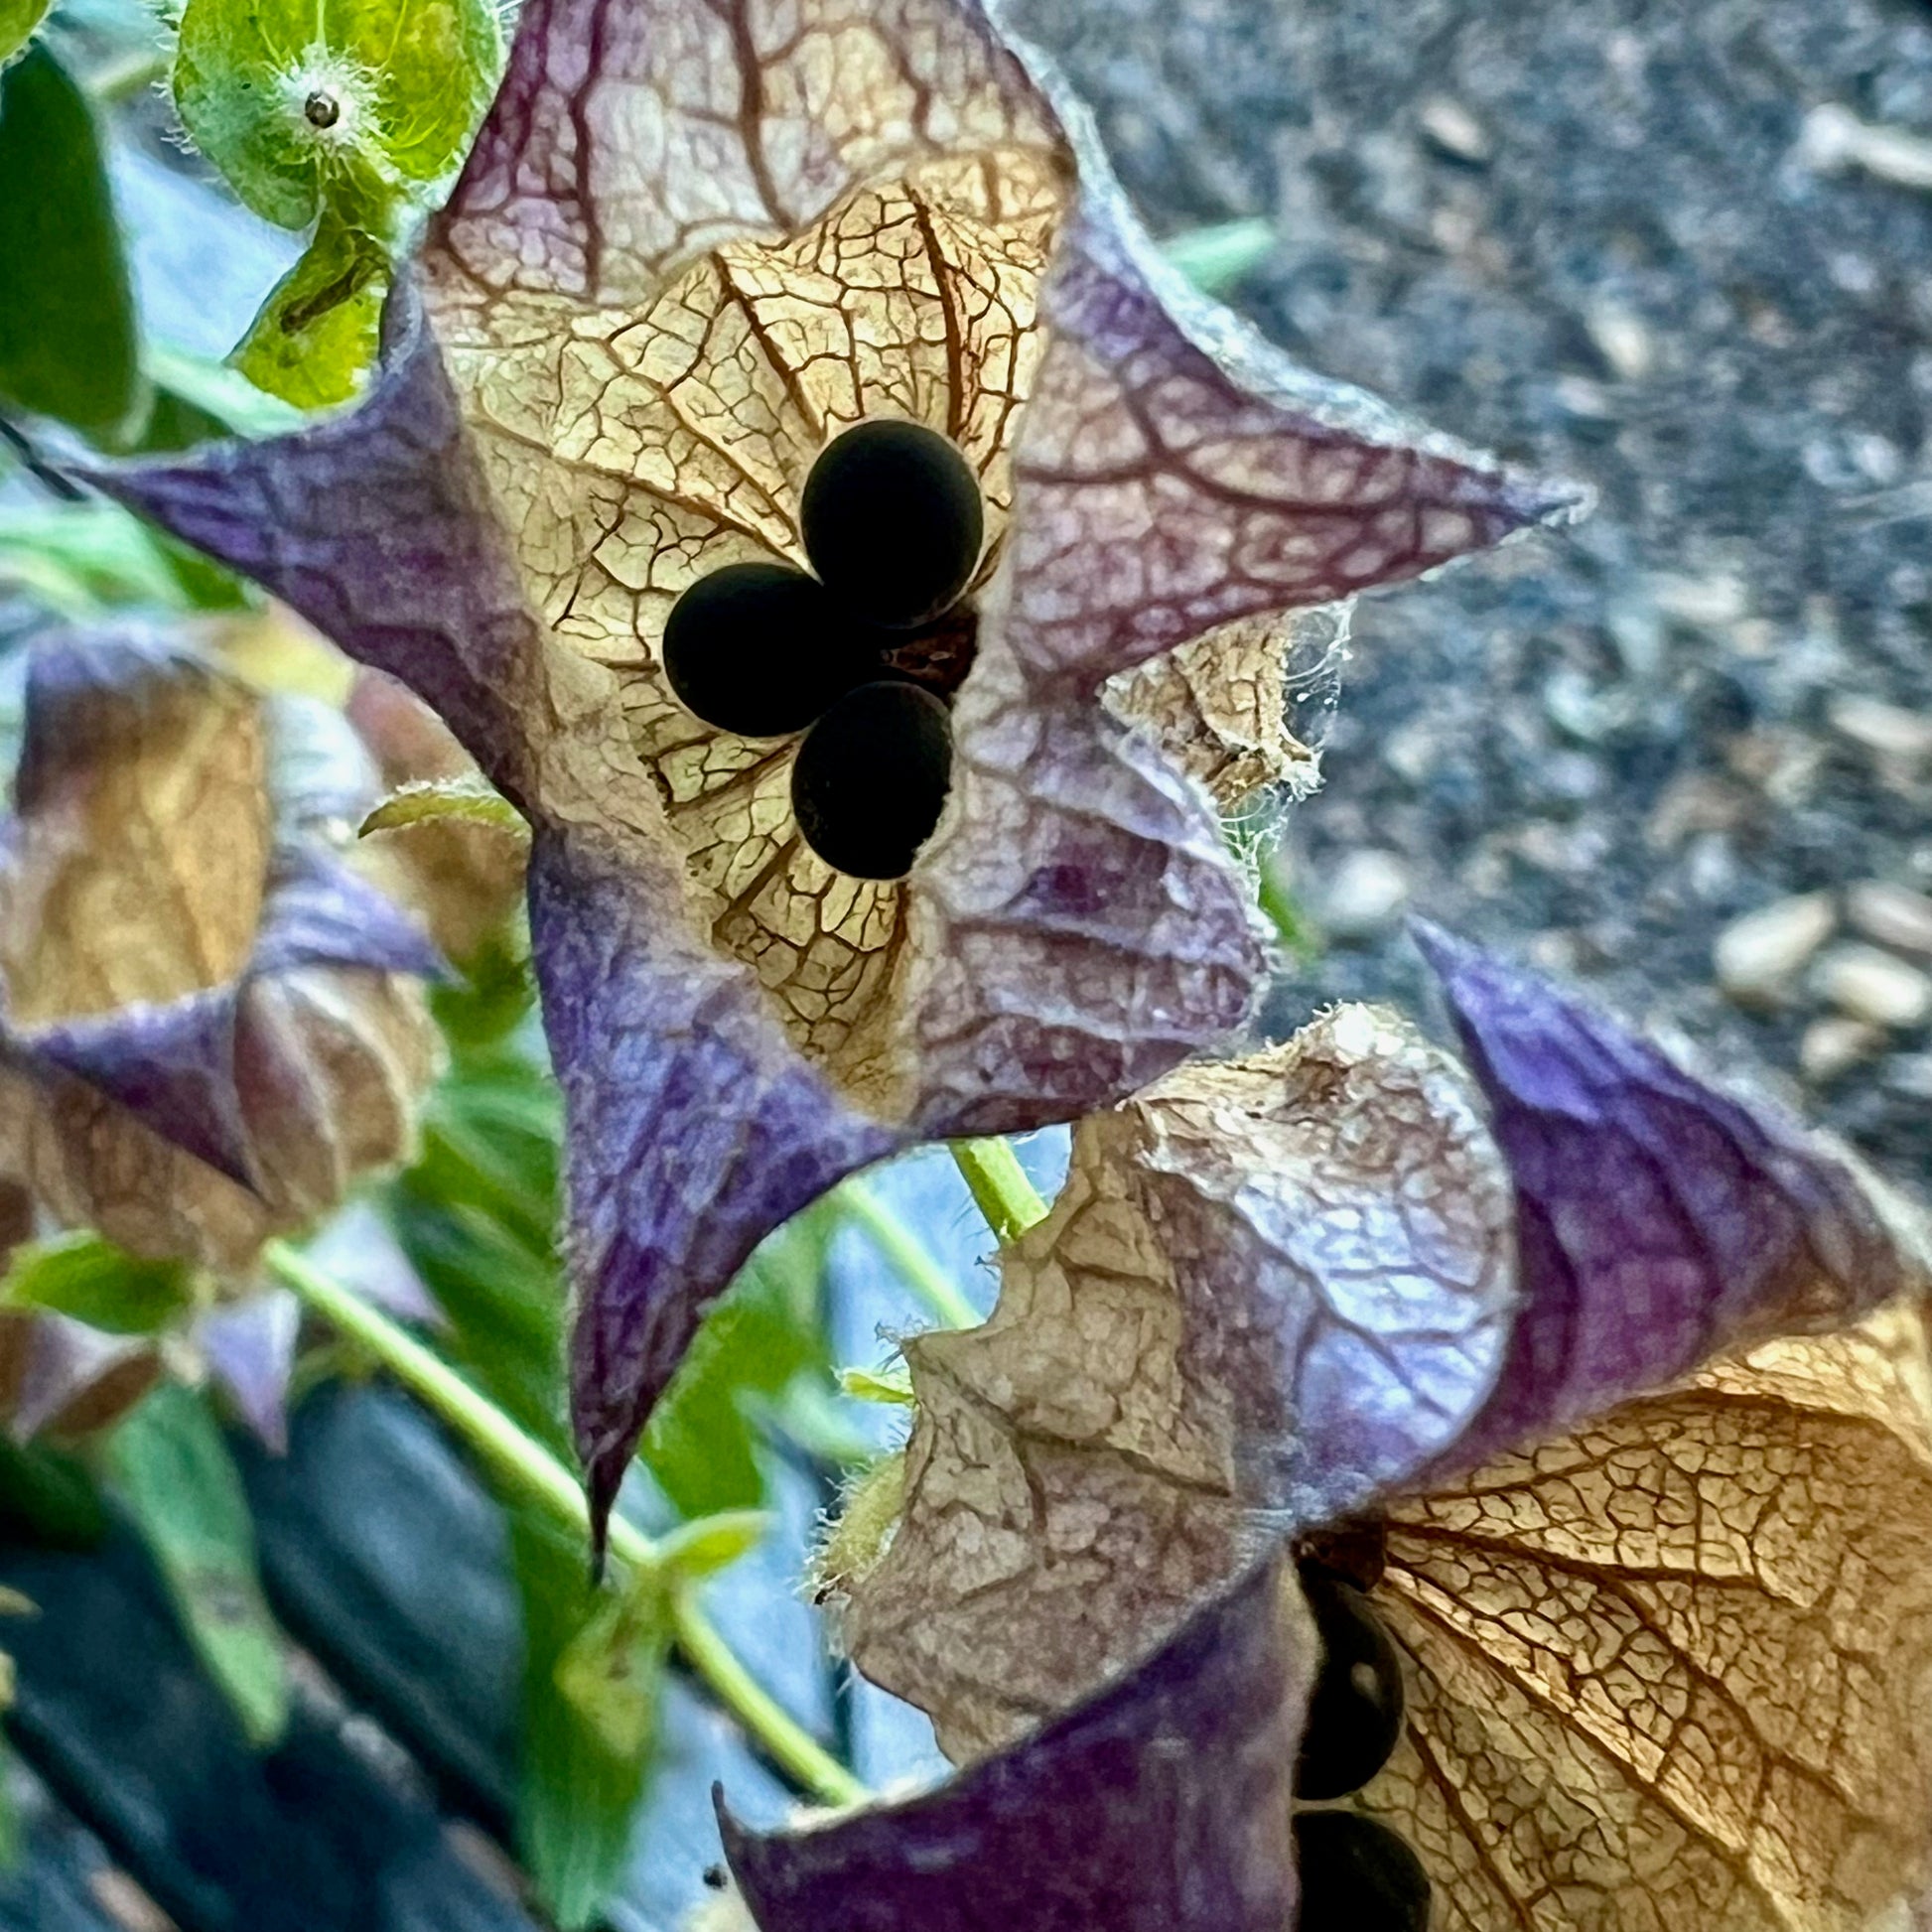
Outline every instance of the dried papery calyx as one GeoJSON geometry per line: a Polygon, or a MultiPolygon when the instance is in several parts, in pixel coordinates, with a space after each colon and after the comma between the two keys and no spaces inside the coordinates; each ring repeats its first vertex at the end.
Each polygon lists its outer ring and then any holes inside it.
{"type": "Polygon", "coordinates": [[[825,863],[854,878],[887,881],[904,876],[938,823],[950,787],[952,764],[951,731],[944,705],[917,685],[882,679],[858,688],[829,709],[803,740],[793,767],[791,802],[802,836],[825,863]]]}
{"type": "Polygon", "coordinates": [[[1321,1646],[1321,1661],[1311,1700],[1296,1772],[1296,1795],[1304,1800],[1322,1801],[1341,1798],[1367,1784],[1387,1763],[1401,1735],[1404,1698],[1400,1658],[1385,1628],[1362,1592],[1340,1578],[1305,1564],[1300,1579],[1321,1646]]]}
{"type": "Polygon", "coordinates": [[[842,695],[880,666],[879,640],[851,621],[816,579],[783,565],[750,562],[726,566],[697,581],[682,594],[666,621],[663,651],[666,678],[676,695],[702,723],[753,738],[781,736],[807,729],[842,695]]]}
{"type": "Polygon", "coordinates": [[[1407,1842],[1385,1826],[1356,1812],[1338,1809],[1298,1812],[1293,1822],[1300,1895],[1296,1932],[1429,1932],[1431,1885],[1423,1865],[1407,1842]]]}
{"type": "MultiPolygon", "coordinates": [[[[1428,570],[1576,505],[1577,492],[1520,478],[1294,365],[1185,287],[1137,229],[1081,111],[976,0],[527,0],[500,100],[389,303],[382,366],[354,414],[101,481],[268,586],[365,661],[398,673],[445,715],[491,782],[530,821],[533,951],[569,1114],[574,1426],[600,1514],[706,1305],[768,1229],[854,1167],[918,1139],[1023,1130],[1107,1107],[1243,1025],[1266,977],[1265,933],[1207,791],[1232,726],[1253,783],[1298,765],[1278,705],[1299,613],[1428,570]],[[814,467],[849,425],[910,421],[958,449],[978,487],[983,533],[954,520],[952,566],[879,615],[915,618],[970,570],[936,639],[899,631],[952,724],[951,784],[929,839],[876,880],[839,870],[792,813],[792,752],[705,727],[664,676],[664,622],[689,585],[731,563],[806,564],[799,505],[814,467]],[[1189,649],[1179,689],[1131,687],[1189,649]]],[[[874,532],[873,570],[827,589],[857,600],[894,553],[874,532]]]]}
{"type": "Polygon", "coordinates": [[[851,609],[881,625],[908,628],[938,616],[957,600],[975,572],[984,536],[984,514],[978,481],[953,442],[919,423],[880,418],[843,431],[816,460],[802,494],[799,525],[807,555],[823,582],[851,609]]]}
{"type": "Polygon", "coordinates": [[[1033,1731],[1019,1746],[932,1790],[768,1836],[751,1833],[723,1813],[724,1846],[748,1907],[760,1932],[1282,1932],[1294,1919],[1287,1789],[1307,1678],[1310,1638],[1276,1562],[1264,1561],[1194,1614],[1151,1657],[1033,1731]]]}

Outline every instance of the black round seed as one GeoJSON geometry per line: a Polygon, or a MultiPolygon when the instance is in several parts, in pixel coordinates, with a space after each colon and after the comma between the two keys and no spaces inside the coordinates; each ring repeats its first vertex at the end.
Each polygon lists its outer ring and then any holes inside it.
{"type": "Polygon", "coordinates": [[[679,597],[666,623],[662,647],[666,674],[676,696],[707,725],[752,737],[775,736],[805,729],[841,694],[877,670],[877,642],[838,611],[821,584],[803,572],[780,565],[755,562],[725,566],[694,583],[679,597]]]}
{"type": "Polygon", "coordinates": [[[1414,1852],[1398,1834],[1362,1814],[1346,1811],[1305,1811],[1295,1815],[1294,1827],[1300,1887],[1298,1932],[1428,1932],[1431,1900],[1431,1883],[1414,1852]]]}
{"type": "Polygon", "coordinates": [[[1339,1798],[1364,1786],[1386,1763],[1400,1736],[1404,1705],[1402,1676],[1396,1648],[1364,1595],[1355,1587],[1319,1569],[1305,1567],[1300,1577],[1322,1647],[1322,1659],[1311,1696],[1296,1773],[1296,1795],[1312,1801],[1339,1798]]]}
{"type": "Polygon", "coordinates": [[[854,877],[873,880],[897,879],[909,870],[918,851],[937,824],[950,785],[951,736],[946,708],[926,691],[905,682],[883,680],[861,686],[837,701],[805,736],[794,761],[791,794],[794,815],[807,844],[832,868],[854,877]]]}
{"type": "Polygon", "coordinates": [[[859,424],[839,435],[817,458],[803,491],[799,527],[813,569],[842,602],[872,621],[897,628],[917,624],[942,612],[960,596],[978,562],[983,535],[983,509],[977,480],[958,450],[947,438],[914,422],[880,419],[859,424]]]}
{"type": "Polygon", "coordinates": [[[316,129],[325,131],[335,126],[340,118],[340,105],[332,95],[318,90],[310,93],[307,97],[304,109],[306,119],[316,129]]]}

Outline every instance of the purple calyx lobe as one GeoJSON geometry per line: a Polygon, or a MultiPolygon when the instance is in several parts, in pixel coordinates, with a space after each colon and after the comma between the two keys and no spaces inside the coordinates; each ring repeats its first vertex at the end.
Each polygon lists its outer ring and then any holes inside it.
{"type": "Polygon", "coordinates": [[[1305,1625],[1287,1608],[1278,1562],[1266,1561],[1201,1609],[1132,1674],[930,1793],[790,1833],[752,1834],[718,1803],[728,1858],[760,1932],[1280,1932],[1293,1921],[1296,1894],[1287,1812],[1312,1650],[1305,1625]]]}
{"type": "Polygon", "coordinates": [[[803,1207],[843,1175],[900,1145],[889,1131],[846,1107],[820,1075],[799,1059],[776,1053],[757,996],[717,959],[650,916],[621,861],[539,831],[531,861],[532,915],[546,1023],[572,1122],[566,1160],[575,1267],[599,1287],[580,1310],[571,1340],[573,1417],[600,1535],[644,1419],[635,1391],[657,1392],[668,1381],[708,1304],[692,1285],[729,1282],[764,1232],[803,1207]]]}

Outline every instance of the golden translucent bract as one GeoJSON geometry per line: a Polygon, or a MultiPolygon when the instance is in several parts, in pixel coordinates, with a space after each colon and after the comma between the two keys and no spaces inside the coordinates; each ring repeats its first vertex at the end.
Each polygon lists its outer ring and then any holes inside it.
{"type": "Polygon", "coordinates": [[[80,1018],[141,1001],[162,1002],[207,990],[233,977],[245,962],[258,926],[272,835],[265,780],[266,753],[258,703],[239,686],[209,678],[162,683],[101,700],[114,755],[88,764],[83,781],[62,783],[15,826],[13,850],[0,874],[0,973],[9,1021],[19,1027],[80,1018]]]}
{"type": "Polygon", "coordinates": [[[670,692],[661,670],[662,629],[679,593],[720,566],[758,558],[804,566],[797,502],[816,455],[839,430],[868,417],[910,417],[954,439],[982,481],[988,539],[968,600],[997,569],[1012,494],[1007,458],[1040,348],[1035,306],[1065,185],[1042,154],[1008,148],[853,193],[804,233],[778,242],[733,241],[700,258],[641,311],[587,309],[561,296],[516,295],[475,305],[461,280],[444,281],[438,322],[493,489],[515,517],[531,601],[561,644],[615,673],[627,739],[655,783],[664,818],[657,830],[683,860],[688,916],[719,947],[754,969],[798,1047],[861,1092],[886,1045],[886,1020],[905,936],[904,886],[839,876],[805,846],[789,811],[794,740],[750,741],[705,727],[670,692]]]}
{"type": "Polygon", "coordinates": [[[1395,1508],[1388,1523],[1388,1570],[1373,1597],[1410,1662],[1408,1740],[1360,1801],[1409,1836],[1436,1880],[1437,1926],[1454,1932],[1904,1932],[1923,1886],[1932,1798],[1932,1415],[1924,1327],[1917,1311],[1893,1308],[1854,1331],[1774,1343],[1715,1364],[1679,1391],[1628,1404],[1575,1437],[1495,1461],[1449,1492],[1395,1508]]]}
{"type": "MultiPolygon", "coordinates": [[[[692,582],[727,564],[757,559],[803,565],[798,500],[816,455],[839,430],[865,418],[910,417],[954,439],[981,480],[988,535],[968,605],[998,570],[1012,501],[1011,447],[1043,344],[1035,308],[1068,182],[1050,154],[1009,146],[853,192],[802,234],[776,241],[733,240],[702,256],[641,309],[592,307],[559,293],[490,294],[446,269],[431,287],[432,310],[492,488],[514,527],[531,603],[562,647],[613,673],[626,741],[654,782],[663,817],[649,829],[682,859],[687,917],[718,947],[753,969],[796,1046],[858,1096],[882,1102],[890,1084],[891,1025],[908,933],[907,885],[852,880],[835,872],[806,847],[791,816],[788,790],[796,740],[751,741],[706,727],[673,696],[661,673],[661,637],[672,604],[692,582]]],[[[1262,784],[1311,784],[1314,759],[1286,730],[1289,618],[1242,620],[1117,680],[1115,705],[1229,809],[1262,784]]]]}

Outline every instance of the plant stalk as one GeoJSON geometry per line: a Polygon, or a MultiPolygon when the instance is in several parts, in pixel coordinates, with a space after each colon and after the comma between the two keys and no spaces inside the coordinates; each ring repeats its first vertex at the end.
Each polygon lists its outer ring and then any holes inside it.
{"type": "MultiPolygon", "coordinates": [[[[439,1357],[391,1319],[314,1266],[295,1249],[277,1240],[264,1253],[265,1264],[311,1311],[364,1349],[420,1401],[461,1436],[505,1489],[542,1509],[564,1528],[589,1540],[591,1519],[583,1490],[566,1467],[439,1357]]],[[[669,1591],[677,1643],[689,1664],[768,1755],[817,1800],[837,1807],[862,1802],[872,1794],[861,1780],[829,1753],[760,1686],[708,1619],[688,1585],[678,1584],[669,1591]]],[[[659,1545],[623,1517],[612,1516],[610,1546],[620,1561],[641,1572],[661,1567],[659,1545]]]]}
{"type": "Polygon", "coordinates": [[[1047,1206],[1030,1181],[1008,1140],[998,1138],[982,1138],[950,1142],[952,1156],[986,1221],[1002,1245],[1009,1245],[1047,1215],[1047,1206]]]}

